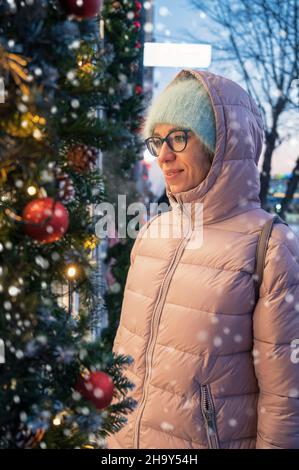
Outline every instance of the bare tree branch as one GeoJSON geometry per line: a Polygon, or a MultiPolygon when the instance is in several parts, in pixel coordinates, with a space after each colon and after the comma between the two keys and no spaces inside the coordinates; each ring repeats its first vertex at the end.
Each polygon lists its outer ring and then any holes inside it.
{"type": "MultiPolygon", "coordinates": [[[[266,202],[270,176],[272,155],[274,150],[282,141],[286,137],[283,132],[281,137],[278,132],[283,112],[293,110],[297,104],[298,99],[292,95],[295,81],[299,79],[298,72],[299,55],[298,32],[298,20],[299,0],[208,0],[191,0],[191,5],[205,13],[211,22],[215,23],[214,36],[210,42],[214,52],[213,59],[215,63],[228,64],[232,62],[236,63],[246,87],[251,96],[255,99],[262,113],[265,125],[265,149],[261,182],[261,202],[266,207],[266,202]]],[[[204,39],[207,43],[207,38],[193,37],[193,41],[200,42],[204,39]]]]}

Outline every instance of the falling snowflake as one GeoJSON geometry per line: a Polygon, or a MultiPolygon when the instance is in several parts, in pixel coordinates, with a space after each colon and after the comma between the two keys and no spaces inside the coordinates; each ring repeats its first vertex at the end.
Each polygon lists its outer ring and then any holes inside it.
{"type": "Polygon", "coordinates": [[[197,339],[202,342],[206,341],[208,337],[208,335],[207,331],[203,330],[202,330],[197,333],[197,339]]]}
{"type": "Polygon", "coordinates": [[[73,99],[71,102],[71,106],[75,109],[79,108],[80,107],[80,103],[78,99],[73,99]]]}
{"type": "Polygon", "coordinates": [[[27,414],[25,412],[21,412],[19,416],[20,416],[20,420],[23,422],[26,422],[28,418],[27,414]]]}
{"type": "Polygon", "coordinates": [[[55,351],[55,354],[57,358],[58,362],[61,362],[65,364],[70,364],[73,360],[75,354],[75,350],[71,348],[67,348],[63,349],[62,347],[58,346],[55,351]]]}
{"type": "Polygon", "coordinates": [[[17,350],[15,354],[17,358],[17,359],[21,359],[25,356],[24,355],[23,351],[19,350],[17,350]]]}
{"type": "Polygon", "coordinates": [[[162,32],[165,28],[165,24],[159,22],[158,24],[157,22],[156,29],[158,32],[162,32]]]}
{"type": "Polygon", "coordinates": [[[170,16],[171,16],[171,12],[169,10],[166,6],[163,6],[159,8],[159,15],[163,17],[170,16]]]}
{"type": "Polygon", "coordinates": [[[182,408],[183,410],[192,409],[193,405],[191,400],[187,399],[183,405],[182,408]]]}
{"type": "Polygon", "coordinates": [[[219,320],[217,316],[216,315],[212,315],[210,318],[210,320],[212,324],[216,324],[219,323],[219,320]]]}
{"type": "Polygon", "coordinates": [[[144,30],[146,33],[150,33],[152,32],[154,28],[152,23],[148,22],[144,24],[144,30]]]}
{"type": "Polygon", "coordinates": [[[67,75],[66,75],[68,80],[72,81],[76,76],[76,71],[72,69],[73,70],[69,70],[67,73],[67,75]]]}
{"type": "Polygon", "coordinates": [[[229,426],[234,427],[237,425],[237,420],[233,418],[231,419],[229,419],[228,424],[229,422],[229,426]]]}
{"type": "Polygon", "coordinates": [[[215,347],[219,347],[221,346],[223,342],[221,337],[217,336],[214,339],[214,345],[215,347]]]}
{"type": "Polygon", "coordinates": [[[289,392],[289,396],[293,398],[298,398],[299,396],[299,390],[296,388],[291,388],[289,392]]]}
{"type": "Polygon", "coordinates": [[[238,334],[234,336],[234,341],[238,343],[239,343],[241,342],[243,338],[242,335],[238,334]]]}
{"type": "Polygon", "coordinates": [[[171,431],[175,428],[174,427],[173,425],[169,423],[164,421],[164,422],[161,423],[160,426],[162,430],[168,432],[166,431],[171,431]]]}
{"type": "Polygon", "coordinates": [[[48,260],[44,258],[41,256],[37,256],[35,259],[36,264],[43,268],[44,269],[45,269],[49,268],[49,264],[48,260]]]}
{"type": "Polygon", "coordinates": [[[287,236],[288,239],[291,240],[295,238],[295,234],[291,231],[288,231],[286,236],[287,236]]]}
{"type": "Polygon", "coordinates": [[[10,286],[8,290],[9,295],[14,296],[18,295],[21,291],[18,287],[14,286],[10,286]]]}
{"type": "Polygon", "coordinates": [[[288,303],[292,303],[294,300],[294,296],[291,294],[287,294],[285,297],[285,301],[288,303]]]}
{"type": "Polygon", "coordinates": [[[235,120],[232,120],[230,124],[230,128],[234,130],[238,130],[236,131],[240,130],[241,126],[239,122],[235,120]]]}

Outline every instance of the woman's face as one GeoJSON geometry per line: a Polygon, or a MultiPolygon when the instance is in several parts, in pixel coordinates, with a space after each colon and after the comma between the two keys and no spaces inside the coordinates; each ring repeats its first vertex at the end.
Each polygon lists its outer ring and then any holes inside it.
{"type": "MultiPolygon", "coordinates": [[[[206,178],[211,166],[211,162],[208,156],[204,150],[201,142],[195,133],[189,131],[187,146],[182,152],[175,152],[168,146],[167,142],[163,142],[159,155],[157,159],[166,181],[170,187],[171,193],[177,193],[187,191],[197,186],[206,178]]],[[[164,138],[173,129],[178,127],[167,124],[157,124],[154,129],[153,135],[164,138]]]]}

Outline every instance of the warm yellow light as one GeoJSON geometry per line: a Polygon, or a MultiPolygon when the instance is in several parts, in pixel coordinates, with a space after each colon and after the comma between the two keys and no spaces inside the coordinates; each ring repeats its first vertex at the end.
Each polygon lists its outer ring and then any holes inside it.
{"type": "Polygon", "coordinates": [[[82,64],[81,69],[82,70],[87,73],[89,73],[89,74],[93,72],[95,68],[93,64],[89,62],[88,62],[84,64],[82,64]]]}
{"type": "Polygon", "coordinates": [[[77,270],[75,266],[69,266],[67,269],[67,277],[70,278],[74,278],[76,276],[77,272],[77,270]]]}
{"type": "Polygon", "coordinates": [[[33,186],[29,186],[27,189],[28,194],[31,196],[35,195],[37,193],[37,189],[33,186]]]}
{"type": "Polygon", "coordinates": [[[37,140],[41,140],[42,138],[42,134],[40,130],[38,129],[34,129],[33,134],[32,132],[33,137],[37,140]]]}
{"type": "Polygon", "coordinates": [[[53,423],[55,426],[59,426],[61,423],[61,422],[60,418],[57,417],[53,419],[53,423]]]}
{"type": "Polygon", "coordinates": [[[98,244],[98,239],[95,235],[91,235],[89,238],[84,241],[84,248],[87,249],[94,250],[98,244]]]}
{"type": "Polygon", "coordinates": [[[41,116],[35,115],[32,117],[32,121],[37,124],[38,123],[44,125],[46,122],[45,118],[41,116]]]}

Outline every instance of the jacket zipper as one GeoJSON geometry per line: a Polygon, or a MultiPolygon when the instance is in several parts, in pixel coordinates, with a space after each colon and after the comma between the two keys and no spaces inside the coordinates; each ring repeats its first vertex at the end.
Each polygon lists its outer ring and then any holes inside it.
{"type": "Polygon", "coordinates": [[[209,448],[216,449],[220,448],[219,440],[217,432],[216,417],[214,405],[212,400],[211,391],[209,385],[201,385],[201,410],[204,418],[206,431],[209,445],[209,448]]]}
{"type": "MultiPolygon", "coordinates": [[[[152,319],[150,337],[148,347],[146,353],[146,371],[143,389],[143,394],[140,402],[139,409],[136,413],[135,425],[133,435],[133,448],[139,449],[139,445],[140,423],[146,401],[148,389],[148,383],[151,371],[152,357],[156,340],[156,323],[158,326],[161,313],[162,312],[165,300],[174,270],[175,270],[182,253],[189,238],[190,234],[192,234],[192,226],[189,230],[187,234],[180,242],[176,250],[173,258],[170,264],[161,286],[152,319]]],[[[182,203],[180,201],[180,209],[183,211],[182,203]]]]}

